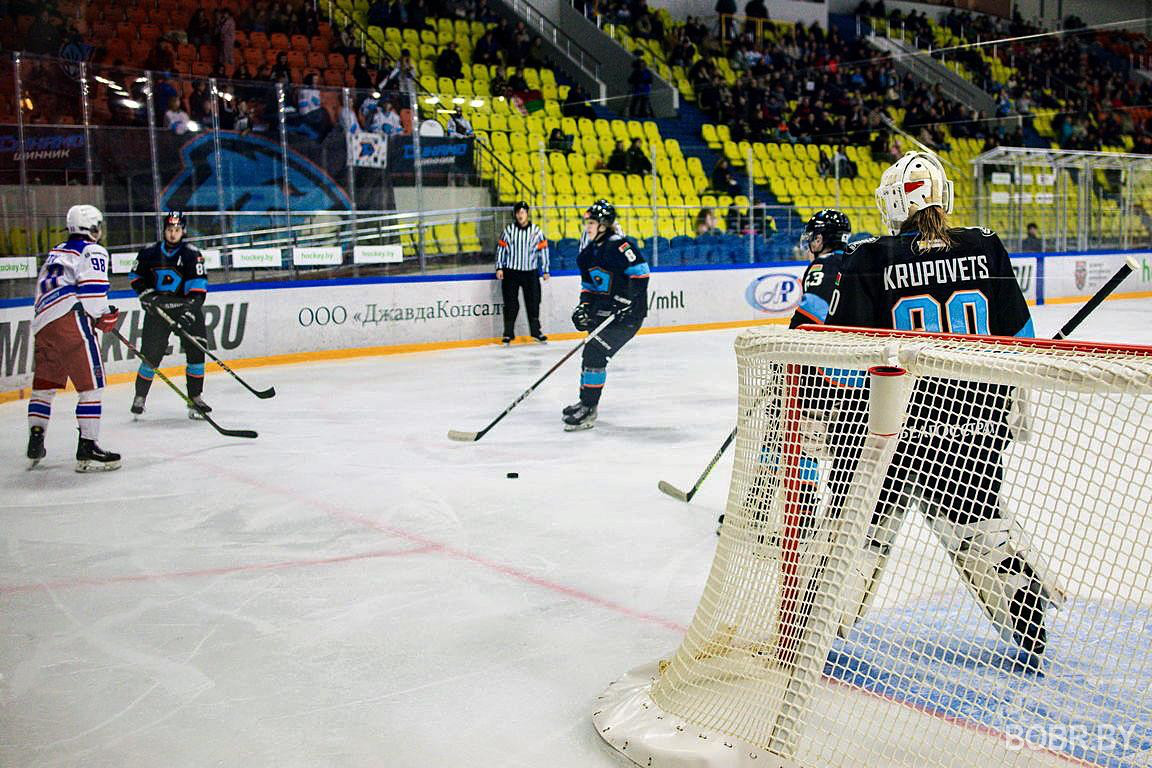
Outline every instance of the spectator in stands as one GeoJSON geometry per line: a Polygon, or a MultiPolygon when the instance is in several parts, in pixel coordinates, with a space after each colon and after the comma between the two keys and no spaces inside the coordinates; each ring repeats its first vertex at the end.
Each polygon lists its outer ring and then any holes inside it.
{"type": "Polygon", "coordinates": [[[187,39],[190,44],[198,46],[212,43],[214,36],[214,29],[212,24],[203,8],[198,8],[193,14],[190,19],[186,31],[187,39]]]}
{"type": "Polygon", "coordinates": [[[149,55],[145,62],[145,68],[158,72],[171,72],[175,69],[176,57],[176,53],[170,41],[165,38],[158,38],[153,49],[149,55]]]}
{"type": "Polygon", "coordinates": [[[219,123],[221,130],[234,130],[236,125],[237,115],[237,102],[234,90],[232,84],[221,84],[218,91],[217,108],[219,123]]]}
{"type": "Polygon", "coordinates": [[[473,64],[481,64],[485,66],[497,65],[501,63],[500,50],[496,40],[495,35],[492,29],[486,29],[482,36],[478,40],[473,48],[471,60],[473,64]]]}
{"type": "Polygon", "coordinates": [[[735,21],[733,17],[737,11],[737,6],[735,0],[717,0],[714,9],[715,13],[721,17],[721,38],[728,41],[734,37],[735,21]]]}
{"type": "Polygon", "coordinates": [[[521,93],[528,91],[528,85],[521,68],[518,66],[508,78],[508,88],[514,93],[521,93]]]}
{"type": "Polygon", "coordinates": [[[415,87],[418,80],[418,74],[412,60],[409,49],[405,48],[401,52],[401,57],[392,70],[384,77],[379,86],[378,90],[387,94],[391,94],[391,100],[403,106],[408,106],[408,95],[415,87]]]}
{"type": "Polygon", "coordinates": [[[721,157],[716,163],[713,169],[711,180],[713,189],[723,194],[735,195],[740,194],[741,188],[740,184],[731,171],[728,159],[721,157]]]}
{"type": "Polygon", "coordinates": [[[353,53],[362,54],[363,52],[358,42],[355,28],[353,24],[350,22],[338,29],[332,50],[333,52],[347,55],[353,53]]]}
{"type": "Polygon", "coordinates": [[[623,141],[616,141],[614,148],[605,166],[609,171],[627,173],[629,169],[629,159],[623,141]]]}
{"type": "Polygon", "coordinates": [[[696,236],[699,237],[715,234],[719,234],[717,219],[713,208],[702,208],[697,215],[694,226],[696,236]]]}
{"type": "Polygon", "coordinates": [[[385,28],[390,26],[389,21],[389,3],[385,0],[372,0],[365,17],[365,22],[368,27],[376,27],[385,28]]]}
{"type": "Polygon", "coordinates": [[[358,90],[368,90],[374,87],[375,83],[371,74],[364,65],[362,56],[354,53],[348,55],[348,67],[354,81],[354,87],[358,90]]]}
{"type": "Polygon", "coordinates": [[[737,206],[735,202],[730,204],[726,214],[726,229],[728,233],[745,233],[749,227],[750,219],[746,211],[737,206]]]}
{"type": "Polygon", "coordinates": [[[763,36],[765,29],[765,24],[769,19],[768,9],[763,0],[749,0],[745,7],[745,15],[747,18],[745,25],[745,32],[754,34],[758,38],[763,36]]]}
{"type": "Polygon", "coordinates": [[[462,71],[463,65],[460,57],[456,50],[456,43],[453,41],[449,41],[439,55],[435,63],[435,70],[437,77],[445,77],[455,80],[462,78],[463,74],[462,71]]]}
{"type": "Polygon", "coordinates": [[[301,125],[308,130],[318,142],[323,142],[332,127],[327,110],[323,108],[321,94],[316,85],[316,73],[308,73],[304,78],[302,87],[296,91],[296,109],[301,125]]]}
{"type": "Polygon", "coordinates": [[[392,105],[392,101],[385,99],[380,105],[380,125],[378,131],[386,136],[403,134],[404,130],[404,125],[400,120],[400,114],[396,112],[392,105]]]}
{"type": "Polygon", "coordinates": [[[632,64],[632,71],[628,78],[628,82],[631,87],[631,96],[628,108],[628,114],[633,117],[649,117],[653,115],[650,99],[653,80],[653,76],[646,63],[642,58],[637,57],[632,64]]]}
{"type": "Polygon", "coordinates": [[[230,10],[225,7],[217,10],[216,17],[216,38],[218,63],[230,72],[235,65],[235,44],[236,22],[230,10]]]}
{"type": "Polygon", "coordinates": [[[212,97],[208,90],[208,83],[202,79],[198,79],[192,82],[192,91],[188,98],[188,111],[190,119],[202,125],[209,123],[212,115],[212,97]]]}
{"type": "Polygon", "coordinates": [[[269,9],[268,16],[267,32],[270,34],[289,34],[291,27],[291,11],[283,0],[279,0],[272,3],[269,9]]]}
{"type": "Polygon", "coordinates": [[[508,98],[511,94],[504,67],[498,67],[495,74],[490,81],[490,95],[494,98],[508,98]]]}
{"type": "Polygon", "coordinates": [[[525,66],[540,69],[548,66],[547,57],[544,50],[543,41],[540,36],[535,36],[532,40],[524,60],[525,66]]]}
{"type": "Polygon", "coordinates": [[[1028,223],[1026,229],[1026,237],[1023,238],[1021,245],[1021,251],[1026,252],[1038,252],[1043,250],[1043,242],[1039,235],[1038,227],[1036,223],[1028,223]]]}
{"type": "Polygon", "coordinates": [[[165,127],[177,135],[184,135],[189,129],[189,122],[190,118],[187,112],[183,110],[178,97],[174,96],[167,101],[168,106],[164,116],[165,127]]]}
{"type": "Polygon", "coordinates": [[[596,114],[591,105],[589,95],[578,84],[571,87],[561,109],[562,115],[575,118],[596,119],[596,114]]]}
{"type": "Polygon", "coordinates": [[[291,68],[287,61],[287,52],[281,51],[276,54],[275,61],[271,71],[271,75],[274,80],[278,80],[283,77],[291,80],[291,68]]]}
{"type": "Polygon", "coordinates": [[[549,137],[547,147],[549,151],[558,151],[567,154],[571,152],[573,142],[572,137],[563,133],[560,128],[553,128],[549,137]]]}
{"type": "Polygon", "coordinates": [[[448,122],[446,129],[447,135],[452,138],[468,138],[475,136],[473,128],[468,120],[464,117],[461,109],[457,107],[448,122]]]}
{"type": "Polygon", "coordinates": [[[409,0],[407,6],[408,28],[421,30],[430,26],[428,22],[429,10],[424,0],[409,0]]]}
{"type": "Polygon", "coordinates": [[[630,146],[627,152],[628,162],[628,173],[646,175],[652,171],[652,164],[643,151],[642,143],[640,138],[633,138],[630,146]]]}

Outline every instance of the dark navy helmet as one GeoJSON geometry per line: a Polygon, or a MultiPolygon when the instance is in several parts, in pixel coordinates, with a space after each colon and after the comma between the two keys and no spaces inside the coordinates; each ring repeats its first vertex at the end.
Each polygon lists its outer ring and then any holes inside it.
{"type": "Polygon", "coordinates": [[[168,211],[164,218],[164,226],[165,228],[171,225],[179,226],[181,229],[186,230],[187,226],[186,215],[181,211],[168,211]]]}
{"type": "Polygon", "coordinates": [[[604,199],[599,199],[590,206],[587,211],[587,218],[601,223],[610,227],[615,223],[617,215],[614,207],[611,203],[604,199]]]}
{"type": "Polygon", "coordinates": [[[802,250],[807,251],[809,242],[817,234],[822,235],[825,248],[843,247],[852,231],[850,221],[847,215],[837,209],[822,209],[814,214],[805,225],[800,244],[802,250]]]}

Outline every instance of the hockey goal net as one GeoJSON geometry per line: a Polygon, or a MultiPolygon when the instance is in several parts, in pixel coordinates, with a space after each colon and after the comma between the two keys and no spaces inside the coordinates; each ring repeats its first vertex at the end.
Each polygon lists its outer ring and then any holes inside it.
{"type": "Polygon", "coordinates": [[[640,765],[757,766],[1152,765],[1152,347],[836,330],[745,332],[737,342],[740,393],[734,469],[715,559],[692,623],[673,657],[630,672],[600,696],[593,719],[603,739],[640,765]]]}

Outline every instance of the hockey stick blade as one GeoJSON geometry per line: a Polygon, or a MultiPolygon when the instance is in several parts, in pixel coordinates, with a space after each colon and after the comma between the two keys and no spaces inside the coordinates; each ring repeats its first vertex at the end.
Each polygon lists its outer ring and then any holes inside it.
{"type": "Polygon", "coordinates": [[[260,399],[269,399],[276,395],[275,387],[270,387],[263,390],[257,390],[241,377],[229,366],[211,351],[206,348],[197,338],[192,335],[161,308],[157,307],[153,310],[156,315],[169,324],[172,330],[184,339],[188,343],[200,350],[204,355],[211,359],[222,369],[230,375],[243,387],[260,399]]]}
{"type": "Polygon", "coordinates": [[[673,486],[665,481],[661,480],[658,484],[659,490],[673,498],[683,502],[688,502],[691,500],[691,496],[683,491],[673,486]]]}
{"type": "MultiPolygon", "coordinates": [[[[199,413],[203,420],[211,426],[220,434],[224,436],[253,439],[258,437],[258,433],[253,430],[244,429],[236,430],[224,428],[218,424],[203,410],[194,403],[187,393],[182,390],[173,382],[156,365],[153,366],[155,376],[159,378],[181,398],[188,407],[199,413]]],[[[111,332],[117,338],[134,354],[140,359],[145,360],[136,347],[116,329],[111,332]]]]}
{"type": "Polygon", "coordinates": [[[479,440],[494,427],[522,402],[530,396],[538,386],[556,371],[570,358],[596,337],[617,318],[613,313],[605,319],[582,340],[570,350],[559,360],[514,400],[494,419],[484,428],[477,432],[470,432],[455,430],[449,430],[448,435],[449,439],[460,442],[475,442],[479,440]]]}

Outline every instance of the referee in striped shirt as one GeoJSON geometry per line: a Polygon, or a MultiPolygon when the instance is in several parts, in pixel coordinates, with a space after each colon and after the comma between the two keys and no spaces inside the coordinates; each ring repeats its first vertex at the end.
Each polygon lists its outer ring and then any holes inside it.
{"type": "Polygon", "coordinates": [[[514,326],[519,310],[519,293],[522,288],[527,312],[530,334],[538,343],[546,343],[547,338],[541,331],[539,316],[541,294],[540,279],[549,280],[549,253],[547,241],[539,227],[530,223],[528,203],[520,201],[513,206],[514,222],[506,227],[497,244],[496,255],[496,277],[501,283],[504,306],[504,320],[503,345],[509,345],[514,337],[514,326]]]}

